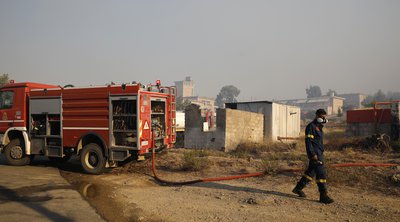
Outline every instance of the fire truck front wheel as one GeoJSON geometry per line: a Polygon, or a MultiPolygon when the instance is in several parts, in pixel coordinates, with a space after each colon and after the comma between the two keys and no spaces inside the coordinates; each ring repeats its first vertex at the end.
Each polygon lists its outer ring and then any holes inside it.
{"type": "Polygon", "coordinates": [[[31,162],[31,157],[25,154],[24,144],[22,140],[21,140],[17,138],[12,140],[11,141],[6,147],[5,146],[4,153],[5,159],[7,164],[15,166],[20,166],[27,165],[31,162]]]}
{"type": "Polygon", "coordinates": [[[85,171],[86,172],[92,174],[100,174],[104,171],[106,163],[106,159],[104,157],[103,152],[101,148],[98,144],[94,143],[90,143],[90,144],[85,145],[81,153],[81,162],[82,166],[85,171]]]}

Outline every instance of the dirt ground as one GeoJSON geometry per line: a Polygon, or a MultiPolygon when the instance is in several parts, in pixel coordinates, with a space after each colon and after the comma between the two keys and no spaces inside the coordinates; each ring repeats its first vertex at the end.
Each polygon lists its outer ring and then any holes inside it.
{"type": "MultiPolygon", "coordinates": [[[[199,178],[248,173],[268,170],[268,174],[261,177],[219,182],[211,182],[182,186],[164,186],[153,179],[150,169],[151,161],[133,162],[117,168],[108,173],[96,176],[83,174],[78,170],[71,170],[67,167],[60,173],[85,197],[106,221],[400,221],[400,184],[389,179],[394,175],[400,174],[400,167],[380,168],[371,167],[363,168],[330,169],[328,164],[328,175],[329,193],[336,202],[328,206],[318,202],[319,195],[315,183],[305,188],[307,199],[297,198],[291,191],[302,173],[275,173],[276,169],[304,167],[305,159],[303,147],[291,147],[286,145],[268,149],[260,148],[262,152],[250,150],[228,154],[208,151],[202,152],[180,149],[169,150],[157,156],[157,170],[160,177],[173,181],[180,181],[199,178]],[[196,171],[188,170],[187,162],[191,160],[186,153],[195,152],[195,156],[208,164],[201,169],[196,171]]],[[[348,147],[326,151],[327,163],[356,162],[385,162],[400,163],[400,154],[395,152],[385,153],[371,152],[348,147]]],[[[71,161],[70,166],[79,165],[71,161]]]]}

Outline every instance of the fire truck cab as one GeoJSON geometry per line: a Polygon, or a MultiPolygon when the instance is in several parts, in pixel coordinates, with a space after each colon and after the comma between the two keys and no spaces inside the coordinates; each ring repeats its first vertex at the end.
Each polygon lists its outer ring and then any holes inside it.
{"type": "Polygon", "coordinates": [[[143,85],[138,83],[89,87],[64,87],[35,83],[14,83],[6,85],[0,89],[0,149],[8,165],[24,165],[29,164],[34,155],[43,155],[54,161],[66,161],[73,155],[78,155],[82,166],[85,172],[93,174],[101,174],[105,168],[114,167],[120,162],[135,158],[141,159],[153,149],[157,151],[166,148],[172,148],[176,139],[176,131],[175,126],[176,118],[175,95],[176,91],[175,87],[163,87],[158,80],[155,85],[143,85]]]}

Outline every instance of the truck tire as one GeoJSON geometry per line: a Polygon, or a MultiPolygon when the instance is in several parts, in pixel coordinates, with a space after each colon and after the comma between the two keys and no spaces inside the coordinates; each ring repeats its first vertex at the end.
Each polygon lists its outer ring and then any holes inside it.
{"type": "Polygon", "coordinates": [[[90,174],[101,174],[105,170],[106,160],[103,154],[103,152],[101,148],[98,144],[94,143],[91,143],[84,146],[82,151],[81,154],[81,164],[85,172],[89,173],[90,174]]]}
{"type": "Polygon", "coordinates": [[[20,166],[27,165],[31,162],[31,157],[25,154],[25,149],[23,141],[20,139],[16,138],[11,141],[5,148],[3,153],[5,157],[5,160],[8,165],[16,166],[20,166]]]}

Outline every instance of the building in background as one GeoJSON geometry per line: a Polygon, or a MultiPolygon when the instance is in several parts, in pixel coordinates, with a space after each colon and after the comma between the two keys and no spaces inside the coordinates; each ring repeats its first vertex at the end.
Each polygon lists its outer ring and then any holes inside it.
{"type": "Polygon", "coordinates": [[[194,82],[190,76],[188,77],[186,77],[185,80],[179,81],[175,81],[175,85],[177,89],[177,97],[183,97],[181,98],[190,97],[194,97],[194,86],[195,88],[194,82]]]}
{"type": "Polygon", "coordinates": [[[177,97],[181,97],[184,100],[190,101],[191,104],[195,104],[199,106],[203,116],[204,116],[206,112],[210,112],[214,114],[216,113],[215,99],[206,97],[196,96],[194,94],[194,89],[195,85],[194,82],[191,77],[186,77],[185,80],[179,81],[175,81],[175,85],[177,89],[177,97]]]}
{"type": "Polygon", "coordinates": [[[350,93],[346,94],[342,94],[338,95],[340,97],[345,99],[344,102],[343,107],[346,109],[344,110],[355,109],[359,109],[364,107],[363,104],[367,96],[365,94],[359,93],[350,93]]]}
{"type": "Polygon", "coordinates": [[[338,97],[333,94],[329,96],[325,96],[302,99],[286,100],[277,101],[279,102],[279,103],[296,106],[300,107],[302,112],[302,115],[308,116],[309,113],[314,114],[316,110],[321,108],[326,110],[327,114],[330,115],[336,115],[340,112],[342,112],[343,107],[345,99],[346,98],[338,97]]]}
{"type": "MultiPolygon", "coordinates": [[[[264,140],[269,141],[278,141],[276,140],[288,141],[299,138],[300,134],[300,125],[301,111],[299,107],[288,105],[286,105],[268,101],[251,101],[253,102],[248,102],[226,103],[225,106],[227,108],[241,110],[250,112],[259,113],[264,115],[264,128],[264,140]]],[[[245,134],[247,132],[242,132],[245,134]]],[[[239,128],[242,126],[238,126],[239,128]]]]}
{"type": "Polygon", "coordinates": [[[207,111],[211,111],[211,112],[215,113],[216,109],[215,103],[215,99],[211,98],[195,96],[191,97],[187,97],[183,98],[191,102],[191,104],[195,104],[199,106],[202,111],[202,114],[207,111]]]}

